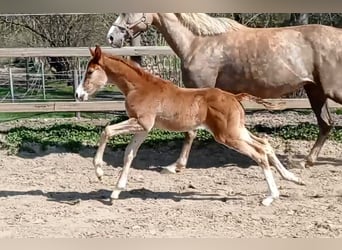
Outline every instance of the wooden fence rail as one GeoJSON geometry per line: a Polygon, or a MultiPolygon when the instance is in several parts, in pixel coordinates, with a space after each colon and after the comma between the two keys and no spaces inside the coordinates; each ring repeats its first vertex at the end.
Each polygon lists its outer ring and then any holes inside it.
{"type": "MultiPolygon", "coordinates": [[[[66,112],[79,112],[83,111],[96,112],[121,111],[125,111],[124,101],[96,101],[82,102],[63,101],[59,102],[43,102],[21,103],[0,103],[0,112],[66,112]]],[[[266,99],[272,102],[285,101],[286,103],[285,109],[309,109],[310,105],[307,99],[294,99],[266,99]]],[[[261,105],[253,102],[247,101],[242,102],[242,103],[246,110],[261,110],[266,109],[261,105]]],[[[342,108],[342,105],[329,101],[329,108],[342,108]]]]}
{"type": "MultiPolygon", "coordinates": [[[[40,48],[0,48],[0,58],[21,57],[90,57],[89,47],[59,47],[54,48],[50,47],[46,48],[42,47],[40,48]]],[[[176,55],[169,46],[131,46],[129,47],[116,48],[108,47],[102,47],[101,49],[106,52],[109,52],[116,55],[125,56],[143,56],[166,55],[176,55]]]]}

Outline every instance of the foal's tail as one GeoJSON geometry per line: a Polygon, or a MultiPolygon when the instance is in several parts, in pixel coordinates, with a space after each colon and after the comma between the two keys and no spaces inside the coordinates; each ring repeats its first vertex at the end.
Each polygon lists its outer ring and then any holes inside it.
{"type": "Polygon", "coordinates": [[[236,94],[235,97],[238,101],[244,101],[242,100],[249,101],[253,101],[264,106],[266,108],[270,110],[280,110],[285,109],[286,105],[286,102],[284,101],[276,103],[272,103],[265,100],[259,97],[254,96],[247,93],[238,93],[240,94],[236,94]]]}

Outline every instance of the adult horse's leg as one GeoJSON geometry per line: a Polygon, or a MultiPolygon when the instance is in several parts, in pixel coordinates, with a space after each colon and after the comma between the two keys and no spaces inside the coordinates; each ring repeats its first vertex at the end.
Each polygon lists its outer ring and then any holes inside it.
{"type": "Polygon", "coordinates": [[[333,126],[333,122],[331,118],[327,103],[327,98],[322,89],[319,85],[308,84],[304,86],[304,88],[307,94],[312,108],[316,116],[318,122],[319,130],[319,134],[317,139],[309,154],[306,159],[306,164],[305,162],[306,167],[311,166],[314,164],[320,152],[322,147],[326,140],[333,126]]]}
{"type": "Polygon", "coordinates": [[[160,167],[162,168],[161,174],[162,173],[176,173],[186,168],[186,166],[189,156],[192,145],[193,142],[196,137],[197,133],[196,130],[192,130],[185,133],[185,140],[183,144],[182,150],[179,157],[176,162],[173,163],[167,166],[160,167]]]}

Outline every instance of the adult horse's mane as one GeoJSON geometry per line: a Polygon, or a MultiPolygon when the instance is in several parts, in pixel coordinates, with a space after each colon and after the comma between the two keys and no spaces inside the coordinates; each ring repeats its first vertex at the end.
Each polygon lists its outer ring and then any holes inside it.
{"type": "Polygon", "coordinates": [[[217,17],[219,18],[214,18],[204,13],[174,13],[180,22],[192,32],[196,35],[203,36],[217,35],[223,33],[234,30],[238,30],[247,27],[243,25],[232,19],[217,17]]]}

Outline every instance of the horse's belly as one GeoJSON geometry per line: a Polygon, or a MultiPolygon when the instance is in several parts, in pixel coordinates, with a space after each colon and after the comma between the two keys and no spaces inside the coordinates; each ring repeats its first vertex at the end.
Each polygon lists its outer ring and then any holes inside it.
{"type": "Polygon", "coordinates": [[[228,70],[218,75],[215,87],[234,93],[240,93],[244,92],[247,93],[264,98],[275,98],[292,92],[304,85],[305,81],[311,81],[311,78],[297,75],[293,77],[289,75],[282,77],[278,71],[278,73],[270,71],[262,71],[251,73],[226,73],[230,71],[228,70]]]}
{"type": "Polygon", "coordinates": [[[199,120],[194,117],[190,117],[174,118],[170,117],[166,118],[162,118],[158,117],[160,118],[156,118],[154,127],[157,128],[166,130],[173,131],[183,132],[195,129],[197,127],[201,124],[199,120]]]}

